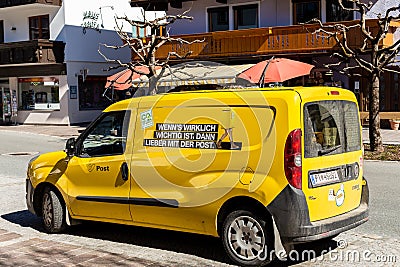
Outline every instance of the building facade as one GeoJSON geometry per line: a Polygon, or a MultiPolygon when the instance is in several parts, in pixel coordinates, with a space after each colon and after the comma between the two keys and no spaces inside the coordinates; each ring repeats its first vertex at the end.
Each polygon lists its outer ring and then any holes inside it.
{"type": "MultiPolygon", "coordinates": [[[[354,91],[359,98],[361,110],[367,110],[366,78],[349,78],[338,71],[333,72],[326,68],[325,64],[332,62],[330,55],[333,49],[337,48],[336,43],[331,39],[324,38],[324,34],[315,34],[318,25],[300,25],[314,18],[318,18],[324,23],[335,23],[339,21],[350,24],[360,15],[355,12],[348,12],[341,9],[337,0],[274,0],[256,1],[234,0],[208,0],[198,1],[176,0],[172,1],[134,0],[131,5],[143,7],[149,10],[157,10],[162,9],[173,15],[188,11],[187,15],[192,16],[192,21],[178,21],[171,26],[170,34],[189,40],[205,40],[200,44],[196,44],[189,47],[184,45],[178,46],[164,46],[158,52],[158,57],[163,58],[171,51],[193,51],[188,60],[210,60],[229,64],[254,63],[273,57],[285,57],[309,63],[316,66],[309,77],[303,79],[303,85],[331,85],[340,86],[354,91]]],[[[382,104],[381,109],[389,111],[398,110],[399,106],[398,78],[396,74],[388,73],[383,76],[381,100],[382,104]]],[[[379,14],[384,14],[387,8],[396,6],[396,1],[387,1],[379,0],[374,2],[369,18],[374,19],[379,14]]],[[[390,44],[400,38],[400,31],[395,27],[390,27],[388,37],[383,41],[382,45],[390,44]]],[[[360,47],[363,39],[357,30],[348,34],[350,46],[360,47]]],[[[376,22],[372,20],[366,24],[373,32],[377,27],[376,22]]],[[[344,1],[345,6],[351,7],[352,3],[344,1]]]]}
{"type": "MultiPolygon", "coordinates": [[[[107,77],[119,70],[106,71],[112,64],[106,62],[98,52],[100,42],[111,45],[123,45],[114,29],[115,25],[115,16],[125,16],[133,17],[142,15],[140,10],[131,7],[128,1],[110,0],[62,0],[12,0],[0,2],[0,57],[1,119],[26,124],[59,124],[66,125],[82,123],[91,121],[110,103],[102,96],[107,77]]],[[[116,50],[101,48],[108,58],[130,61],[130,49],[124,49],[116,50]]],[[[124,31],[131,32],[131,26],[123,25],[124,31]]]]}

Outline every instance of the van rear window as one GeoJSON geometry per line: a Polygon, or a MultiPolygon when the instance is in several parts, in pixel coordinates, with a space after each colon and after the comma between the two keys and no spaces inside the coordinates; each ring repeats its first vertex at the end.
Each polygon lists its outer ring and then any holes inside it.
{"type": "Polygon", "coordinates": [[[316,102],[307,103],[304,108],[304,124],[305,134],[304,138],[305,146],[305,157],[310,158],[327,155],[331,155],[360,150],[361,148],[361,141],[360,124],[357,106],[355,103],[347,101],[320,101],[316,102]]]}

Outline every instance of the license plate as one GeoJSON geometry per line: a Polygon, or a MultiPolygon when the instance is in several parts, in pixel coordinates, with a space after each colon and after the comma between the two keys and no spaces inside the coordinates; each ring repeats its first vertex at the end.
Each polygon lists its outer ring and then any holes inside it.
{"type": "Polygon", "coordinates": [[[329,171],[327,172],[310,174],[310,177],[311,185],[314,187],[320,186],[328,184],[335,183],[340,181],[339,176],[337,171],[336,170],[334,171],[329,171]]]}

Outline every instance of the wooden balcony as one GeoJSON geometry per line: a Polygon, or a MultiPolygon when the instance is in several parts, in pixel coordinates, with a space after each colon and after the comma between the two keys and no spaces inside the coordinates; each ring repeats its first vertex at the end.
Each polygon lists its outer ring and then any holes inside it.
{"type": "MultiPolygon", "coordinates": [[[[175,38],[181,38],[188,41],[201,40],[205,42],[190,45],[184,44],[167,44],[161,47],[156,53],[156,57],[160,59],[165,59],[169,51],[173,51],[182,54],[192,50],[192,54],[186,59],[205,60],[247,59],[247,58],[274,55],[290,55],[308,54],[312,53],[317,54],[328,54],[334,49],[338,49],[336,42],[323,33],[315,34],[314,32],[318,29],[318,25],[308,24],[310,25],[299,25],[280,27],[257,28],[253,29],[215,32],[187,35],[182,35],[172,36],[175,38]]],[[[361,34],[358,29],[352,29],[348,35],[348,42],[351,47],[359,47],[363,41],[361,34]]],[[[383,40],[382,45],[389,45],[393,43],[394,27],[385,40],[383,40]]],[[[369,20],[368,25],[372,32],[378,30],[375,20],[369,20]]],[[[349,25],[357,23],[357,21],[344,22],[342,23],[349,25]]],[[[132,58],[135,59],[135,54],[132,58]]]]}
{"type": "Polygon", "coordinates": [[[0,44],[0,65],[11,64],[34,63],[64,63],[64,51],[65,43],[58,41],[53,41],[40,39],[36,40],[27,41],[6,43],[0,44]]]}
{"type": "Polygon", "coordinates": [[[62,0],[4,0],[0,2],[0,8],[4,8],[8,7],[24,5],[31,4],[39,4],[52,5],[61,6],[62,2],[62,0]]]}

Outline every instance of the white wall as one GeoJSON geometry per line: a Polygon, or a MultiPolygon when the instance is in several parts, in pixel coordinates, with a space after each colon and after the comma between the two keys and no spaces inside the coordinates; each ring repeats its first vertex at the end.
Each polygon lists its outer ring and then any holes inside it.
{"type": "MultiPolygon", "coordinates": [[[[106,62],[98,52],[100,42],[110,45],[122,45],[122,41],[115,31],[116,22],[115,17],[122,17],[126,16],[130,19],[137,20],[143,20],[141,9],[130,7],[130,0],[64,0],[62,6],[44,5],[24,5],[0,9],[0,20],[4,20],[5,42],[29,41],[29,22],[28,18],[32,16],[49,14],[50,22],[50,39],[65,42],[65,61],[67,68],[67,75],[58,77],[60,81],[60,111],[19,111],[18,122],[36,124],[71,124],[92,121],[102,110],[79,111],[79,99],[69,99],[69,86],[78,86],[78,76],[81,69],[89,69],[88,75],[109,76],[119,70],[109,72],[103,71],[114,64],[106,62]],[[97,19],[92,21],[98,26],[99,31],[92,29],[88,29],[84,32],[81,26],[84,21],[84,14],[87,10],[98,14],[97,19]],[[15,27],[16,31],[10,31],[11,27],[15,27]]],[[[111,59],[117,59],[127,63],[131,60],[131,53],[129,48],[114,50],[105,48],[101,50],[111,59]]],[[[9,86],[17,89],[17,77],[11,77],[9,86]]],[[[131,33],[132,29],[131,25],[125,22],[122,27],[124,31],[131,33]]],[[[148,17],[150,19],[159,14],[150,13],[148,17]]],[[[122,19],[117,21],[122,24],[122,19]]]]}
{"type": "MultiPolygon", "coordinates": [[[[139,17],[141,13],[139,9],[132,9],[128,0],[64,0],[63,5],[65,16],[65,24],[69,25],[80,26],[83,21],[83,13],[86,11],[92,11],[100,14],[100,7],[102,16],[99,16],[98,21],[99,24],[103,24],[104,27],[101,27],[101,29],[108,30],[113,30],[115,26],[115,22],[114,17],[116,16],[120,17],[125,15],[129,18],[134,18],[139,17]]],[[[131,32],[131,27],[125,22],[123,30],[127,32],[131,32]]]]}
{"type": "Polygon", "coordinates": [[[170,34],[182,34],[203,33],[208,31],[207,26],[207,8],[209,7],[232,6],[240,4],[250,4],[259,3],[259,21],[260,27],[281,26],[291,25],[291,0],[271,0],[257,1],[235,0],[228,0],[228,4],[222,4],[218,3],[214,0],[206,0],[202,1],[183,2],[183,9],[176,9],[170,8],[168,12],[170,14],[180,14],[187,10],[191,11],[187,14],[193,17],[193,21],[184,20],[178,21],[171,26],[170,34]]]}
{"type": "Polygon", "coordinates": [[[68,100],[70,124],[74,124],[84,122],[89,122],[96,118],[103,110],[93,110],[79,111],[79,94],[78,79],[78,75],[80,75],[80,69],[84,68],[88,69],[88,75],[99,76],[108,76],[111,74],[104,71],[104,64],[100,63],[93,63],[88,62],[84,63],[80,62],[70,62],[67,66],[67,71],[68,75],[67,80],[68,86],[76,86],[78,90],[78,99],[69,99],[68,95],[68,100]]]}
{"type": "MultiPolygon", "coordinates": [[[[111,45],[122,45],[122,41],[115,31],[115,16],[121,17],[126,15],[129,19],[138,19],[142,14],[140,9],[132,9],[128,0],[124,1],[118,0],[84,0],[65,0],[58,16],[52,23],[52,39],[66,42],[65,53],[65,61],[67,64],[67,82],[68,86],[78,86],[78,77],[81,69],[88,69],[88,75],[105,76],[109,76],[117,71],[106,72],[105,69],[114,64],[107,63],[103,57],[98,53],[100,43],[111,45]],[[87,28],[85,32],[81,26],[84,20],[83,13],[87,11],[95,12],[99,14],[98,18],[95,22],[99,27],[99,31],[87,28]],[[100,6],[102,11],[100,16],[100,6]]],[[[101,110],[97,110],[79,111],[79,92],[78,99],[69,99],[69,89],[68,91],[68,113],[70,125],[78,123],[91,121],[101,113],[101,110]]],[[[125,62],[129,62],[131,58],[131,53],[129,48],[114,50],[101,47],[102,52],[110,59],[117,59],[125,62]]],[[[131,26],[125,22],[123,28],[124,31],[131,33],[131,26]]]]}
{"type": "MultiPolygon", "coordinates": [[[[97,51],[99,47],[99,43],[103,43],[111,45],[122,45],[122,42],[115,31],[116,22],[114,17],[122,17],[126,16],[131,19],[136,19],[141,16],[140,9],[132,9],[128,0],[124,1],[118,0],[65,0],[60,10],[52,22],[51,27],[51,39],[54,40],[64,41],[66,43],[65,54],[65,62],[74,61],[105,62],[105,60],[101,57],[97,51]],[[88,28],[84,31],[81,26],[84,21],[88,21],[92,22],[98,26],[99,31],[88,28]],[[84,20],[84,13],[89,11],[98,15],[97,20],[84,20]]],[[[130,49],[121,49],[117,50],[107,49],[106,55],[113,59],[120,59],[124,61],[130,61],[130,49]]],[[[122,20],[118,20],[119,25],[122,25],[123,30],[130,33],[132,30],[130,25],[122,20]]]]}
{"type": "Polygon", "coordinates": [[[5,8],[0,9],[0,19],[4,21],[4,42],[13,42],[24,41],[29,40],[29,22],[28,18],[34,16],[49,14],[50,22],[56,16],[60,8],[55,6],[48,5],[36,6],[32,6],[28,8],[24,5],[20,6],[5,8]],[[16,30],[11,30],[12,26],[16,28],[16,30]]]}

